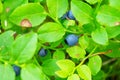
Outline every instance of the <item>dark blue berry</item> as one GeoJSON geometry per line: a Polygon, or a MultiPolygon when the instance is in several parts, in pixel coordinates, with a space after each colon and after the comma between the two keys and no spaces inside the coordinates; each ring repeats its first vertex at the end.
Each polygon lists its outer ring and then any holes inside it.
{"type": "Polygon", "coordinates": [[[71,10],[68,11],[68,12],[61,17],[61,19],[66,19],[75,20],[75,17],[73,15],[71,10]]]}
{"type": "Polygon", "coordinates": [[[62,19],[66,19],[67,17],[67,13],[65,14],[60,18],[62,19]]]}
{"type": "Polygon", "coordinates": [[[68,34],[70,35],[66,36],[65,41],[69,46],[73,46],[77,44],[78,42],[78,36],[74,34],[68,34]]]}
{"type": "Polygon", "coordinates": [[[41,48],[39,52],[39,55],[43,57],[47,55],[47,50],[43,48],[41,48]]]}
{"type": "Polygon", "coordinates": [[[72,11],[71,10],[67,12],[67,17],[72,20],[75,20],[75,18],[72,13],[72,11]]]}
{"type": "Polygon", "coordinates": [[[16,74],[16,76],[20,75],[21,68],[19,66],[13,65],[13,68],[16,74]]]}

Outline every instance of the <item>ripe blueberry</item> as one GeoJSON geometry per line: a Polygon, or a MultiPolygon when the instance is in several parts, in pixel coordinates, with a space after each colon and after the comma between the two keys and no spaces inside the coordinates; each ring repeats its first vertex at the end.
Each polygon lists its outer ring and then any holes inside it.
{"type": "Polygon", "coordinates": [[[16,73],[16,76],[20,75],[21,68],[19,66],[13,65],[14,72],[16,73]]]}
{"type": "Polygon", "coordinates": [[[46,56],[47,52],[47,50],[43,48],[41,48],[39,52],[39,55],[43,57],[46,56]]]}
{"type": "Polygon", "coordinates": [[[66,19],[67,17],[67,13],[65,14],[60,18],[62,19],[66,19]]]}
{"type": "Polygon", "coordinates": [[[71,10],[67,12],[67,17],[72,20],[75,20],[75,18],[72,13],[72,11],[71,10]]]}
{"type": "Polygon", "coordinates": [[[67,18],[71,20],[75,20],[75,17],[73,15],[71,10],[68,11],[68,12],[61,17],[61,19],[66,19],[67,18]]]}
{"type": "Polygon", "coordinates": [[[69,46],[74,46],[78,41],[78,36],[74,34],[68,34],[70,35],[66,36],[65,41],[69,46]]]}

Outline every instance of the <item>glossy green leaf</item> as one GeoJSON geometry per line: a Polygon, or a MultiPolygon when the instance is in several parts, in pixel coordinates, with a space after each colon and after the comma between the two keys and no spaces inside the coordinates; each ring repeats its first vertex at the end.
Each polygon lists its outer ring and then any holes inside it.
{"type": "Polygon", "coordinates": [[[65,32],[64,28],[60,25],[56,23],[50,22],[44,24],[39,28],[38,32],[39,40],[43,41],[44,42],[54,42],[59,40],[64,36],[65,32]]]}
{"type": "Polygon", "coordinates": [[[110,6],[105,5],[101,7],[99,12],[98,13],[96,17],[98,22],[103,25],[108,26],[115,26],[117,22],[120,22],[120,13],[119,15],[120,12],[120,11],[119,11],[116,9],[110,6]]]}
{"type": "Polygon", "coordinates": [[[99,71],[97,75],[93,76],[93,80],[104,80],[105,76],[106,76],[105,72],[101,70],[102,71],[99,71]]]}
{"type": "Polygon", "coordinates": [[[24,4],[27,4],[28,2],[28,0],[5,0],[4,3],[4,12],[6,15],[10,15],[16,7],[20,6],[24,4]]]}
{"type": "Polygon", "coordinates": [[[110,6],[115,7],[115,8],[120,10],[120,4],[119,0],[109,0],[109,2],[110,6]]]}
{"type": "Polygon", "coordinates": [[[87,33],[91,34],[92,32],[93,31],[94,31],[96,27],[94,23],[93,22],[89,22],[91,23],[85,24],[83,25],[82,28],[85,33],[87,33]]]}
{"type": "Polygon", "coordinates": [[[86,1],[90,4],[94,4],[98,2],[99,1],[101,0],[84,0],[86,1]]]}
{"type": "Polygon", "coordinates": [[[3,9],[3,5],[1,1],[0,2],[0,15],[2,13],[3,9]]]}
{"type": "Polygon", "coordinates": [[[96,75],[100,70],[102,65],[102,61],[100,57],[101,56],[94,56],[90,58],[89,57],[88,67],[90,68],[92,75],[96,75]]]}
{"type": "Polygon", "coordinates": [[[48,80],[44,73],[43,74],[42,69],[34,64],[30,63],[32,64],[27,64],[26,66],[22,68],[21,73],[21,79],[24,80],[48,80]]]}
{"type": "Polygon", "coordinates": [[[59,76],[61,78],[67,78],[67,77],[69,74],[69,72],[62,70],[57,71],[55,72],[57,76],[59,76]]]}
{"type": "Polygon", "coordinates": [[[56,18],[59,18],[63,16],[63,14],[65,14],[68,8],[68,0],[47,0],[47,4],[50,15],[56,18]]]}
{"type": "Polygon", "coordinates": [[[65,20],[65,22],[63,23],[66,27],[67,28],[70,26],[75,26],[75,20],[65,20]]]}
{"type": "Polygon", "coordinates": [[[85,80],[92,80],[91,77],[91,72],[88,66],[86,65],[82,65],[78,67],[77,70],[78,73],[81,78],[85,80]]]}
{"type": "Polygon", "coordinates": [[[85,49],[88,47],[89,43],[89,38],[87,36],[83,36],[79,38],[79,43],[82,48],[85,49]]]}
{"type": "Polygon", "coordinates": [[[112,41],[110,41],[108,46],[106,46],[105,50],[108,51],[110,50],[111,51],[107,54],[106,55],[110,57],[114,57],[112,58],[116,57],[120,57],[120,44],[116,42],[112,41]]]}
{"type": "Polygon", "coordinates": [[[68,80],[80,80],[79,76],[77,74],[73,74],[66,79],[68,80]]]}
{"type": "Polygon", "coordinates": [[[59,66],[61,70],[64,70],[70,72],[74,69],[75,65],[75,63],[70,60],[66,59],[62,60],[57,61],[57,65],[59,66]]]}
{"type": "Polygon", "coordinates": [[[15,26],[16,25],[12,25],[14,24],[10,22],[5,14],[2,14],[1,17],[1,25],[3,29],[7,30],[15,26]]]}
{"type": "Polygon", "coordinates": [[[49,59],[45,61],[44,61],[42,65],[42,69],[44,73],[50,76],[54,76],[56,71],[60,69],[59,68],[56,63],[58,61],[54,59],[49,59]]]}
{"type": "Polygon", "coordinates": [[[44,0],[29,0],[35,3],[43,1],[44,0]]]}
{"type": "Polygon", "coordinates": [[[53,58],[58,60],[63,59],[65,59],[65,53],[62,51],[58,50],[53,53],[53,58]]]}
{"type": "Polygon", "coordinates": [[[50,43],[50,46],[54,48],[57,47],[59,47],[61,45],[62,47],[61,43],[63,39],[61,39],[55,42],[50,43]]]}
{"type": "Polygon", "coordinates": [[[73,70],[75,67],[75,63],[70,60],[66,59],[65,60],[61,60],[57,61],[57,64],[61,70],[55,72],[56,74],[62,78],[66,78],[73,70]]]}
{"type": "Polygon", "coordinates": [[[0,37],[0,52],[1,56],[5,56],[3,57],[7,56],[5,57],[8,58],[6,57],[10,55],[9,52],[13,43],[14,39],[13,35],[14,33],[14,32],[10,30],[11,31],[7,31],[1,34],[0,37]]]}
{"type": "Polygon", "coordinates": [[[24,27],[33,27],[37,26],[43,22],[45,20],[46,16],[44,13],[45,13],[44,9],[40,4],[34,3],[30,3],[23,5],[16,8],[12,13],[9,18],[10,21],[17,25],[24,27]]]}
{"type": "Polygon", "coordinates": [[[86,53],[84,49],[78,46],[72,46],[74,47],[70,47],[66,49],[66,50],[70,57],[80,59],[80,58],[84,58],[86,53]]]}
{"type": "Polygon", "coordinates": [[[4,3],[3,8],[4,6],[3,13],[1,16],[1,22],[2,28],[6,30],[7,29],[9,29],[15,26],[9,21],[8,16],[12,13],[15,8],[24,4],[27,4],[28,2],[28,0],[5,0],[4,3]]]}
{"type": "Polygon", "coordinates": [[[0,64],[0,79],[3,80],[15,80],[15,73],[11,65],[7,64],[0,64]],[[9,76],[9,77],[8,78],[8,76],[9,76]]]}
{"type": "Polygon", "coordinates": [[[109,39],[110,38],[114,38],[120,34],[120,26],[115,26],[113,27],[106,27],[106,30],[108,34],[109,39]]]}
{"type": "Polygon", "coordinates": [[[31,59],[35,53],[35,52],[37,45],[37,34],[32,32],[31,33],[25,34],[17,37],[13,44],[11,51],[13,57],[12,58],[12,59],[17,61],[21,63],[25,62],[31,59]]]}
{"type": "Polygon", "coordinates": [[[93,18],[91,17],[92,13],[92,9],[91,6],[90,6],[86,3],[82,1],[74,0],[72,0],[71,3],[71,8],[72,12],[75,17],[80,23],[81,25],[82,23],[82,25],[90,22],[93,18]]]}
{"type": "Polygon", "coordinates": [[[103,45],[107,45],[108,41],[108,36],[106,31],[105,28],[101,27],[99,28],[98,28],[94,31],[93,31],[91,35],[93,40],[97,43],[103,45]]]}

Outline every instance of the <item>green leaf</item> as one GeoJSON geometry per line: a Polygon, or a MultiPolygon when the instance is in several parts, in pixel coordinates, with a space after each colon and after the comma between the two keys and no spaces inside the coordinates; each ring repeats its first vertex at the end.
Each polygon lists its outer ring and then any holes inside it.
{"type": "Polygon", "coordinates": [[[83,36],[79,38],[79,43],[82,48],[85,49],[88,47],[89,43],[89,38],[87,36],[83,36]]]}
{"type": "Polygon", "coordinates": [[[11,31],[7,31],[1,34],[0,37],[0,55],[6,57],[7,59],[7,56],[11,55],[9,53],[13,43],[14,39],[13,35],[14,33],[14,32],[10,30],[11,31]]]}
{"type": "Polygon", "coordinates": [[[25,34],[17,37],[13,44],[11,51],[12,55],[13,62],[15,60],[19,62],[20,63],[26,62],[26,61],[30,60],[33,56],[35,52],[37,45],[37,34],[32,32],[31,33],[25,34]]]}
{"type": "Polygon", "coordinates": [[[115,26],[113,27],[106,27],[106,30],[108,34],[109,39],[110,38],[114,38],[120,34],[120,26],[115,26]]]}
{"type": "Polygon", "coordinates": [[[68,78],[66,77],[70,74],[68,72],[63,70],[59,70],[59,71],[54,72],[58,75],[56,76],[59,76],[61,78],[68,78]]]}
{"type": "Polygon", "coordinates": [[[40,2],[44,0],[42,0],[33,0],[34,3],[37,2],[35,3],[40,2]]]}
{"type": "Polygon", "coordinates": [[[58,59],[56,60],[65,59],[65,53],[63,51],[57,50],[53,53],[53,59],[58,59]]]}
{"type": "Polygon", "coordinates": [[[97,15],[96,18],[99,23],[106,26],[115,26],[117,22],[120,22],[120,13],[119,15],[120,12],[120,11],[119,11],[116,9],[110,6],[105,5],[101,7],[100,10],[97,15]]]}
{"type": "Polygon", "coordinates": [[[101,0],[84,0],[86,1],[90,4],[95,4],[99,1],[101,0]]]}
{"type": "Polygon", "coordinates": [[[71,3],[71,8],[72,12],[75,17],[80,23],[81,25],[82,23],[82,25],[90,22],[93,18],[91,17],[92,13],[93,10],[92,10],[91,6],[90,6],[86,3],[82,1],[74,0],[72,0],[71,3]]]}
{"type": "Polygon", "coordinates": [[[64,39],[61,39],[55,42],[50,43],[50,46],[54,48],[57,47],[59,47],[61,44],[63,40],[64,39]]]}
{"type": "Polygon", "coordinates": [[[21,77],[20,76],[16,76],[16,79],[14,80],[21,80],[21,77]]]}
{"type": "Polygon", "coordinates": [[[66,80],[66,78],[55,77],[55,80],[66,80]]]}
{"type": "Polygon", "coordinates": [[[19,26],[26,27],[32,27],[37,26],[42,23],[45,19],[46,17],[44,9],[40,4],[34,3],[27,3],[29,4],[25,4],[16,8],[12,13],[9,18],[10,21],[19,26]]]}
{"type": "Polygon", "coordinates": [[[105,51],[111,50],[112,51],[107,54],[106,55],[110,57],[115,58],[120,57],[120,44],[116,42],[112,41],[110,41],[108,46],[106,46],[105,51]]]}
{"type": "Polygon", "coordinates": [[[3,5],[1,1],[0,2],[0,15],[2,13],[3,9],[3,5]]]}
{"type": "Polygon", "coordinates": [[[15,80],[15,73],[12,67],[13,66],[11,66],[8,64],[0,64],[0,79],[3,80],[15,80]],[[8,76],[9,76],[9,77],[8,78],[8,76]]]}
{"type": "Polygon", "coordinates": [[[27,64],[26,66],[22,68],[21,73],[21,79],[24,80],[48,80],[44,73],[43,73],[41,68],[33,64],[27,64]]]}
{"type": "Polygon", "coordinates": [[[66,49],[66,50],[70,57],[80,59],[80,58],[84,58],[86,53],[84,49],[78,46],[72,46],[74,47],[70,47],[66,49]]]}
{"type": "Polygon", "coordinates": [[[101,56],[94,56],[90,58],[89,57],[88,67],[90,68],[92,75],[96,75],[100,70],[102,65],[102,61],[100,57],[101,56]]]}
{"type": "Polygon", "coordinates": [[[50,51],[48,49],[47,52],[46,56],[42,57],[43,56],[39,56],[39,60],[42,62],[43,62],[52,58],[51,55],[52,55],[50,51]]]}
{"type": "Polygon", "coordinates": [[[44,73],[50,76],[54,76],[56,71],[60,69],[59,68],[56,63],[57,60],[53,59],[49,59],[45,61],[44,61],[42,65],[42,69],[44,73]]]}
{"type": "Polygon", "coordinates": [[[93,80],[104,80],[106,76],[105,72],[101,70],[102,71],[99,71],[97,75],[93,76],[93,80]]]}
{"type": "Polygon", "coordinates": [[[10,15],[16,7],[20,6],[24,4],[27,4],[28,2],[28,0],[4,0],[4,12],[6,15],[10,15]]]}
{"type": "Polygon", "coordinates": [[[92,80],[91,77],[91,72],[88,66],[86,65],[82,65],[78,67],[77,70],[78,73],[81,78],[85,80],[92,80]]]}
{"type": "Polygon", "coordinates": [[[77,74],[73,74],[66,79],[68,80],[80,80],[79,76],[77,74]]]}
{"type": "Polygon", "coordinates": [[[101,27],[99,28],[98,28],[94,31],[93,31],[91,35],[93,40],[97,43],[103,45],[107,45],[108,41],[108,36],[106,31],[105,28],[101,27]]]}
{"type": "Polygon", "coordinates": [[[63,14],[65,14],[68,8],[68,0],[47,0],[47,4],[50,15],[56,18],[59,18],[63,16],[63,14]]]}
{"type": "Polygon", "coordinates": [[[55,72],[58,76],[62,78],[66,78],[74,69],[75,67],[75,63],[70,60],[66,59],[65,60],[61,60],[57,61],[57,64],[61,70],[55,72]]]}
{"type": "Polygon", "coordinates": [[[65,32],[64,28],[59,24],[51,22],[47,22],[49,23],[44,24],[39,28],[38,32],[39,36],[38,34],[40,40],[44,42],[54,42],[59,40],[64,36],[65,32]]]}
{"type": "Polygon", "coordinates": [[[13,23],[10,22],[8,16],[9,18],[9,16],[13,11],[15,8],[24,4],[28,3],[28,0],[5,0],[4,3],[3,8],[4,6],[3,10],[3,14],[1,16],[1,24],[3,29],[9,29],[13,27],[14,26],[13,23]]]}
{"type": "Polygon", "coordinates": [[[115,8],[120,10],[120,4],[119,0],[109,0],[109,2],[110,6],[115,7],[115,8]]]}
{"type": "Polygon", "coordinates": [[[57,61],[57,65],[59,66],[61,70],[64,70],[70,72],[74,69],[75,65],[75,63],[70,60],[66,59],[62,60],[57,61]]]}
{"type": "Polygon", "coordinates": [[[7,30],[15,26],[14,24],[10,22],[5,14],[2,14],[1,17],[1,27],[5,30],[7,30]]]}
{"type": "Polygon", "coordinates": [[[91,23],[85,24],[83,25],[82,28],[85,33],[87,33],[91,34],[92,32],[93,31],[94,31],[96,26],[95,25],[93,22],[89,22],[91,23]]]}

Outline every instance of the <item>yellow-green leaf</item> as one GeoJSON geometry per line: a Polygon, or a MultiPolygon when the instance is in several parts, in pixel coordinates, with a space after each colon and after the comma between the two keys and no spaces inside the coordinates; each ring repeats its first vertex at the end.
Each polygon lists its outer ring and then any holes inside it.
{"type": "Polygon", "coordinates": [[[91,72],[88,66],[86,65],[82,65],[78,67],[77,70],[78,73],[81,78],[85,80],[92,80],[91,76],[91,72]]]}

